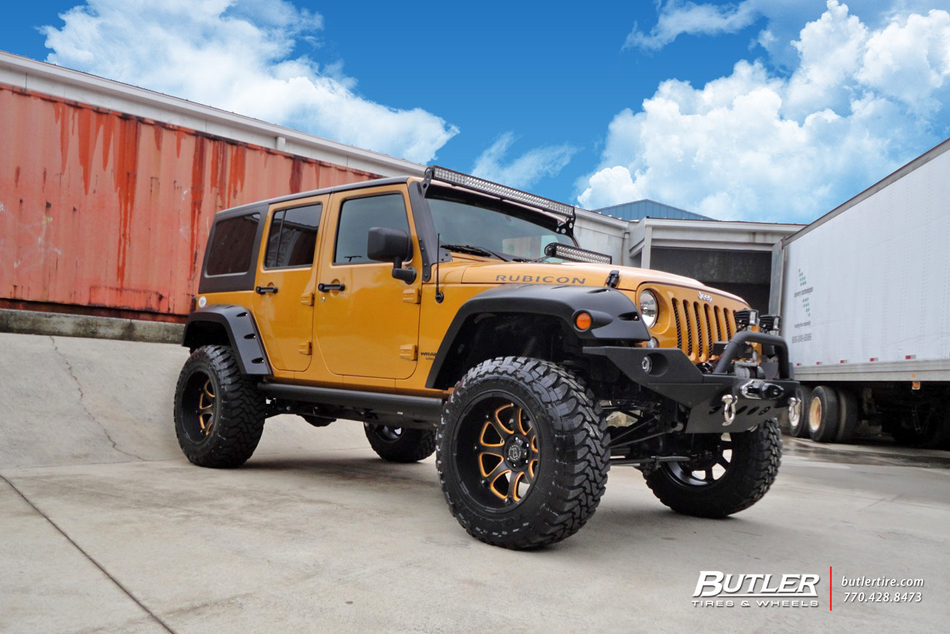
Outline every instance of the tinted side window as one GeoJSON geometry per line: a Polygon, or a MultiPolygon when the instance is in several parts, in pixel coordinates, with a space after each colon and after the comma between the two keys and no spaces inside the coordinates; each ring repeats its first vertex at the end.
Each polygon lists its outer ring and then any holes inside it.
{"type": "Polygon", "coordinates": [[[264,265],[267,268],[308,267],[312,265],[315,251],[317,234],[322,208],[321,204],[276,211],[273,216],[269,233],[264,265]]]}
{"type": "Polygon", "coordinates": [[[206,275],[222,275],[247,272],[251,264],[253,247],[260,217],[259,213],[255,213],[222,221],[215,224],[209,248],[206,275]]]}
{"type": "Polygon", "coordinates": [[[368,232],[371,227],[384,227],[409,232],[408,219],[403,197],[400,193],[346,200],[341,207],[339,225],[334,254],[334,264],[351,264],[371,262],[366,255],[368,232]]]}

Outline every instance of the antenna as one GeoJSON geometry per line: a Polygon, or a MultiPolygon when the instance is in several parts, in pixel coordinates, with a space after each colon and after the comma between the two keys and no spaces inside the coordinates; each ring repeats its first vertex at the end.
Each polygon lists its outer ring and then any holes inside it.
{"type": "Polygon", "coordinates": [[[437,303],[442,303],[444,299],[444,295],[440,289],[440,272],[441,250],[441,234],[438,232],[437,237],[436,270],[436,284],[435,299],[437,303]]]}

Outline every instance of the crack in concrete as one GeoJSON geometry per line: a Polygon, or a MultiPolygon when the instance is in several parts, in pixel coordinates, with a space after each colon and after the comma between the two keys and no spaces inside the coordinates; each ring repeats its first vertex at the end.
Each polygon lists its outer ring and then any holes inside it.
{"type": "Polygon", "coordinates": [[[0,479],[4,482],[38,514],[42,517],[60,534],[90,562],[97,568],[152,619],[165,630],[171,634],[175,634],[174,630],[160,618],[117,579],[101,564],[88,553],[57,524],[4,475],[0,473],[0,479]]]}
{"type": "Polygon", "coordinates": [[[53,349],[62,361],[66,368],[68,373],[75,383],[80,396],[79,400],[79,404],[89,419],[95,423],[102,431],[114,450],[137,460],[145,460],[142,457],[118,447],[116,442],[102,423],[98,419],[88,408],[85,403],[85,394],[81,384],[72,366],[65,356],[59,349],[54,337],[50,336],[53,349]]]}

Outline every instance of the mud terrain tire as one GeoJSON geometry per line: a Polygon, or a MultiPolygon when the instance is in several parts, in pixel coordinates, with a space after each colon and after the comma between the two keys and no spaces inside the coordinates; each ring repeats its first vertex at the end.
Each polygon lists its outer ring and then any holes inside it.
{"type": "Polygon", "coordinates": [[[506,357],[487,360],[469,370],[456,385],[444,409],[438,433],[437,467],[443,491],[452,514],[469,534],[486,543],[511,549],[532,549],[555,543],[575,534],[593,514],[604,492],[609,464],[605,422],[591,394],[574,374],[554,363],[525,357],[506,357]]]}
{"type": "Polygon", "coordinates": [[[694,475],[708,466],[685,463],[663,463],[653,471],[645,474],[647,484],[659,500],[674,511],[688,515],[711,518],[722,518],[750,507],[763,497],[777,476],[781,458],[781,435],[777,422],[768,421],[747,432],[728,435],[728,439],[720,442],[722,448],[727,442],[731,455],[721,477],[704,481],[694,475]],[[694,471],[689,470],[694,466],[698,468],[694,471]]]}
{"type": "Polygon", "coordinates": [[[199,347],[185,363],[178,380],[174,405],[175,428],[179,444],[186,457],[196,465],[214,468],[232,468],[242,465],[252,456],[261,438],[265,419],[265,400],[253,382],[241,374],[236,357],[230,347],[217,345],[199,347]]]}

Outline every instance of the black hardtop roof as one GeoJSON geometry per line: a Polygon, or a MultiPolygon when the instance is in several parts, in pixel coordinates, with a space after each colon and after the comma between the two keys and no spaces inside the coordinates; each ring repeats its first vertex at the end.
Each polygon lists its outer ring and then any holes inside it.
{"type": "Polygon", "coordinates": [[[250,203],[220,211],[215,214],[215,220],[224,219],[256,212],[264,210],[272,204],[342,191],[349,191],[374,186],[400,184],[408,182],[411,176],[400,177],[382,178],[329,187],[286,195],[250,203]]]}

